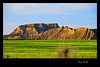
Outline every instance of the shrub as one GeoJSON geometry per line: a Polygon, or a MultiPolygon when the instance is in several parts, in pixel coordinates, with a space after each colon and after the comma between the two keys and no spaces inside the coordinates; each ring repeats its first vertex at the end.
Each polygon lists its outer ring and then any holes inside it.
{"type": "Polygon", "coordinates": [[[62,48],[60,44],[58,47],[58,51],[57,58],[70,58],[70,52],[69,54],[70,50],[70,46],[72,45],[67,46],[69,47],[67,49],[65,44],[63,48],[62,48]]]}

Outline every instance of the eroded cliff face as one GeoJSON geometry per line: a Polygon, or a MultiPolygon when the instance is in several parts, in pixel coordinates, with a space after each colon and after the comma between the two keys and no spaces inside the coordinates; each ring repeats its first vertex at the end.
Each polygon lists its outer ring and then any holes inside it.
{"type": "Polygon", "coordinates": [[[9,35],[5,35],[4,34],[3,39],[97,39],[97,30],[95,29],[81,28],[74,29],[67,27],[69,26],[62,27],[64,26],[60,27],[59,28],[58,24],[46,24],[43,23],[39,24],[32,24],[22,25],[17,28],[11,33],[9,35]]]}
{"type": "Polygon", "coordinates": [[[66,26],[64,27],[52,29],[45,31],[41,37],[45,39],[97,39],[97,34],[91,30],[87,28],[83,28],[71,29],[68,27],[66,26]]]}

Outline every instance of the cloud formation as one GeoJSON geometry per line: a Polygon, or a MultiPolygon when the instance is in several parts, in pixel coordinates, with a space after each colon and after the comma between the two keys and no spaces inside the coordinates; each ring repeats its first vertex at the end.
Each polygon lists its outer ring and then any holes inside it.
{"type": "MultiPolygon", "coordinates": [[[[61,25],[63,26],[67,26],[71,28],[76,28],[74,29],[84,27],[84,28],[88,28],[93,29],[91,28],[96,29],[98,28],[96,26],[88,25],[82,25],[84,26],[80,25],[61,25]]],[[[60,27],[61,27],[61,26],[60,25],[60,27]]]]}
{"type": "Polygon", "coordinates": [[[4,13],[9,14],[23,14],[27,15],[30,14],[28,15],[34,14],[69,14],[68,11],[72,10],[76,11],[81,10],[95,8],[97,8],[97,4],[95,3],[58,3],[50,5],[51,4],[45,3],[4,3],[3,6],[4,13]],[[66,12],[67,10],[67,13],[66,12]]]}
{"type": "Polygon", "coordinates": [[[61,16],[61,18],[64,18],[66,16],[61,16]]]}
{"type": "Polygon", "coordinates": [[[15,26],[20,24],[14,23],[6,23],[8,22],[5,23],[4,21],[3,25],[6,26],[15,26]]]}

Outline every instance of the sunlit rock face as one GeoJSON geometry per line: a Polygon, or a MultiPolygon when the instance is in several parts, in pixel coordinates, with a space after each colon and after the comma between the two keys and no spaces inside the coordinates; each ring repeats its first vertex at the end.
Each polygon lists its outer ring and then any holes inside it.
{"type": "Polygon", "coordinates": [[[92,29],[84,28],[80,28],[74,29],[70,28],[67,26],[63,27],[65,26],[59,27],[60,26],[56,23],[52,24],[47,24],[42,23],[38,24],[33,24],[21,25],[17,28],[11,33],[9,35],[5,35],[4,34],[3,39],[97,39],[97,29],[92,29]]]}

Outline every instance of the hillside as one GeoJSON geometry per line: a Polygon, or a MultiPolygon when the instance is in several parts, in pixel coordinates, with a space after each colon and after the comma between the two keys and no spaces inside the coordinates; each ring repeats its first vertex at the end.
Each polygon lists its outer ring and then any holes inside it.
{"type": "Polygon", "coordinates": [[[4,35],[3,38],[4,39],[97,39],[97,29],[95,29],[81,28],[74,29],[67,27],[69,26],[62,27],[64,26],[60,27],[59,26],[57,23],[53,24],[47,24],[41,23],[39,24],[33,24],[21,25],[13,31],[13,32],[8,35],[4,35]]]}

